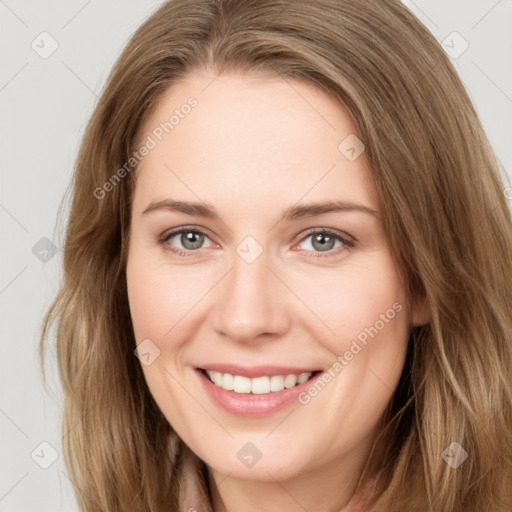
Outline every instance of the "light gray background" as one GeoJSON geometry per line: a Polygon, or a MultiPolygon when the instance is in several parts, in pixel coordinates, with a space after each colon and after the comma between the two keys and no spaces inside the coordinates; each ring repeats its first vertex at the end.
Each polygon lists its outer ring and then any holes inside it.
{"type": "MultiPolygon", "coordinates": [[[[43,389],[36,352],[41,318],[57,289],[61,262],[61,252],[43,262],[40,245],[33,248],[44,237],[52,240],[58,250],[62,243],[62,226],[56,230],[56,217],[60,202],[68,186],[80,139],[108,72],[133,31],[160,4],[161,0],[60,0],[44,1],[0,0],[0,156],[1,160],[0,217],[2,240],[0,284],[1,324],[1,383],[0,424],[1,437],[0,510],[6,512],[78,511],[62,458],[60,436],[61,395],[54,363],[49,366],[51,396],[43,389]],[[41,53],[51,48],[49,36],[39,36],[46,31],[58,42],[58,49],[45,60],[31,47],[32,41],[41,53]]],[[[453,61],[471,96],[500,161],[506,187],[512,174],[512,0],[403,0],[450,52],[460,53],[466,40],[469,48],[453,61]]]]}

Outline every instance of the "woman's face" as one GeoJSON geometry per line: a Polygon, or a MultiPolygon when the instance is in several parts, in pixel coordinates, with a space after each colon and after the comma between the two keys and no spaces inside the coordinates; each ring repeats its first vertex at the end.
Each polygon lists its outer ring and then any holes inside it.
{"type": "Polygon", "coordinates": [[[345,110],[320,90],[290,79],[267,79],[229,74],[220,76],[191,75],[168,91],[144,126],[140,164],[133,201],[127,275],[130,308],[143,371],[151,393],[173,428],[196,454],[219,473],[250,480],[283,480],[338,463],[360,465],[367,453],[403,369],[410,326],[426,322],[425,314],[409,310],[403,283],[396,268],[384,232],[378,195],[367,167],[355,125],[345,110]],[[214,384],[203,370],[209,370],[214,384]]]}

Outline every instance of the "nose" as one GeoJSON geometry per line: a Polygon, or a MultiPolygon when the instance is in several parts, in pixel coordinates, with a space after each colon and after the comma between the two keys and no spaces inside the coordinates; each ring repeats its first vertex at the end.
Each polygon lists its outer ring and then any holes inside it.
{"type": "Polygon", "coordinates": [[[265,252],[252,263],[248,263],[236,254],[231,269],[217,287],[216,303],[212,315],[212,325],[216,332],[239,343],[255,343],[280,337],[290,328],[290,319],[289,310],[286,306],[286,289],[284,285],[268,267],[270,263],[265,252]]]}

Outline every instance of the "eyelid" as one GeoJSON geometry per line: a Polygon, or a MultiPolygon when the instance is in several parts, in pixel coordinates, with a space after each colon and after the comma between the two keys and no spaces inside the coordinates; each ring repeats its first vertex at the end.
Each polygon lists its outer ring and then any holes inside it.
{"type": "MultiPolygon", "coordinates": [[[[161,235],[157,236],[157,241],[163,244],[164,243],[175,236],[184,232],[195,232],[205,236],[213,243],[215,243],[207,230],[193,225],[189,225],[187,226],[183,226],[166,231],[164,231],[161,235]]],[[[193,251],[189,250],[188,252],[198,252],[202,249],[197,249],[199,250],[193,251]]]]}
{"type": "Polygon", "coordinates": [[[326,234],[331,235],[339,239],[348,244],[352,243],[353,245],[358,242],[357,238],[347,233],[339,231],[335,229],[329,228],[315,227],[317,228],[308,228],[305,232],[301,233],[299,241],[300,242],[313,234],[322,233],[326,234]]]}
{"type": "MultiPolygon", "coordinates": [[[[342,242],[343,246],[333,250],[325,251],[325,256],[322,251],[314,251],[306,250],[307,253],[316,257],[335,257],[340,251],[342,252],[354,247],[358,240],[348,233],[340,232],[331,228],[316,227],[308,229],[299,235],[300,237],[294,246],[298,245],[312,235],[320,233],[332,236],[342,242]]],[[[198,233],[206,237],[214,244],[218,245],[211,238],[207,230],[198,226],[188,225],[166,231],[161,235],[157,237],[157,242],[163,245],[175,236],[187,232],[193,232],[198,233]]],[[[192,256],[196,253],[200,253],[203,248],[192,250],[183,249],[175,247],[168,247],[167,249],[174,253],[187,254],[192,256]]]]}
{"type": "Polygon", "coordinates": [[[312,228],[301,234],[301,237],[298,242],[294,244],[294,247],[302,243],[311,236],[317,234],[325,234],[334,238],[341,242],[341,246],[331,250],[323,251],[303,250],[299,250],[300,252],[304,252],[306,257],[320,259],[334,259],[341,256],[344,253],[353,249],[356,245],[357,239],[351,235],[329,228],[312,228]]]}

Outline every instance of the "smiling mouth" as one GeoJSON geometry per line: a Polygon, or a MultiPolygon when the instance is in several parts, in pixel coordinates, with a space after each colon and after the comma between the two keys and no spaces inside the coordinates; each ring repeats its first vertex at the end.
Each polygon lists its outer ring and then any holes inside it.
{"type": "Polygon", "coordinates": [[[233,391],[240,394],[262,394],[275,393],[301,385],[320,374],[323,370],[293,374],[263,376],[251,378],[249,377],[216,371],[201,369],[199,370],[215,385],[227,391],[233,391]]]}

